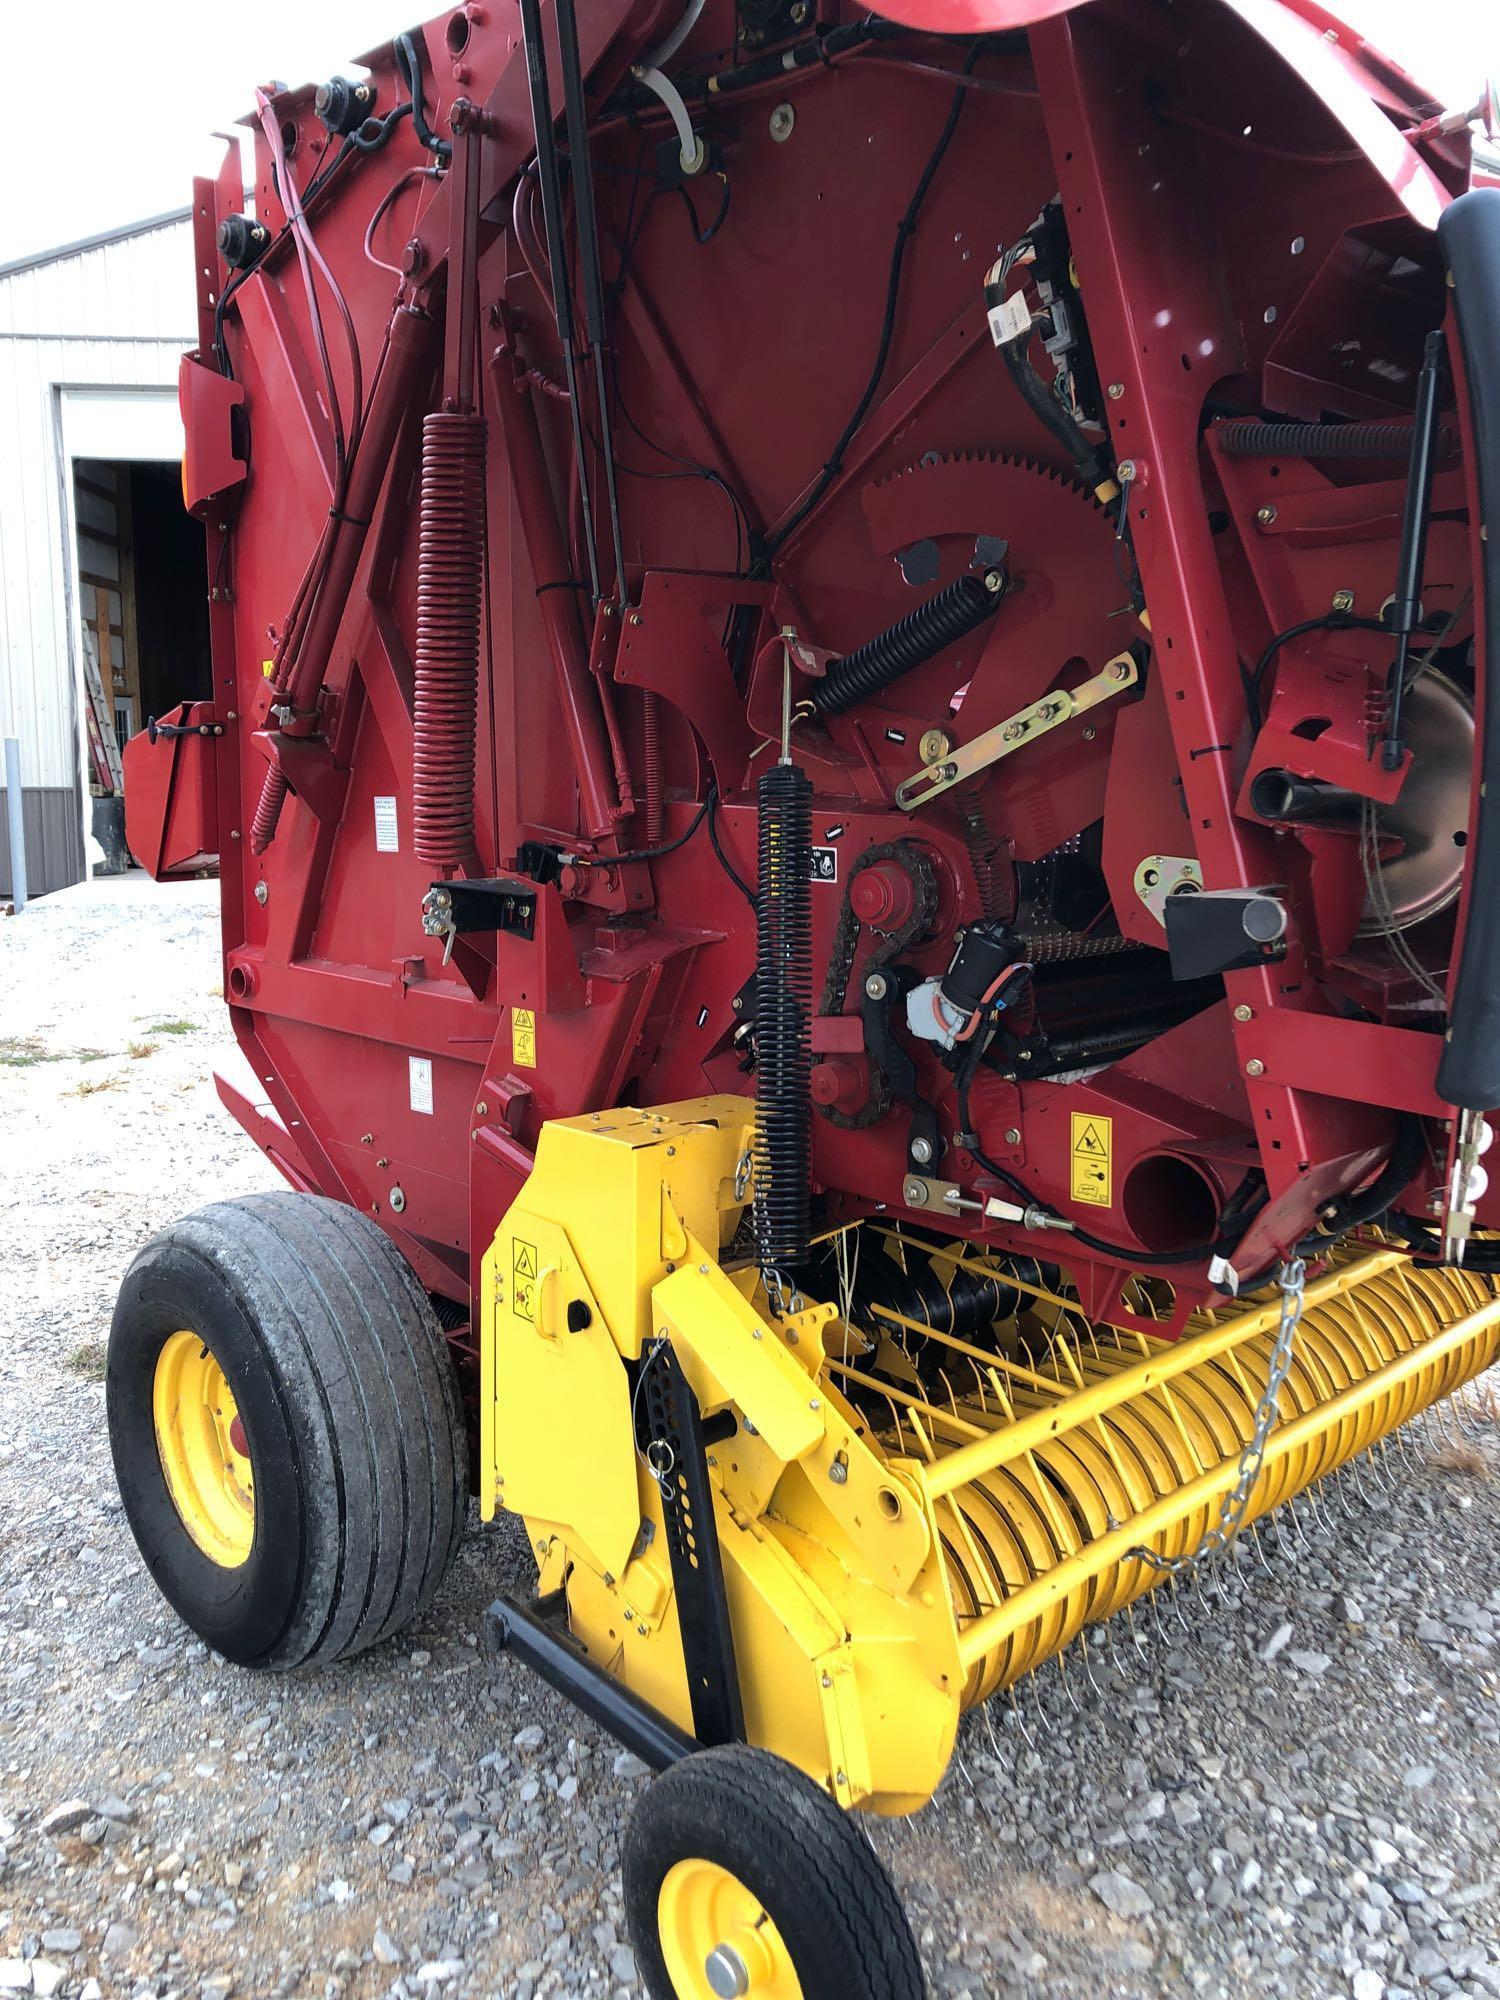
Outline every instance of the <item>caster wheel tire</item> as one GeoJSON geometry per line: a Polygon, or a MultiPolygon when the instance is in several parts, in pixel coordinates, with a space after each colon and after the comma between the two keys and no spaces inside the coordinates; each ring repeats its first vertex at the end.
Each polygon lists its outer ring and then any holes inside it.
{"type": "Polygon", "coordinates": [[[175,1223],[140,1250],[125,1276],[113,1318],[105,1368],[111,1453],[126,1514],[145,1563],[174,1610],[212,1648],[239,1664],[283,1668],[343,1658],[397,1632],[428,1605],[456,1551],[466,1518],[468,1487],[464,1421],[453,1364],[428,1298],[397,1248],[366,1216],[322,1197],[284,1192],[213,1204],[175,1223]]]}
{"type": "Polygon", "coordinates": [[[633,1815],[624,1846],[623,1869],[627,1919],[644,1984],[656,2000],[923,2000],[923,1979],[916,1947],[894,1888],[859,1826],[804,1774],[768,1752],[740,1745],[705,1750],[673,1766],[647,1789],[633,1815]]]}

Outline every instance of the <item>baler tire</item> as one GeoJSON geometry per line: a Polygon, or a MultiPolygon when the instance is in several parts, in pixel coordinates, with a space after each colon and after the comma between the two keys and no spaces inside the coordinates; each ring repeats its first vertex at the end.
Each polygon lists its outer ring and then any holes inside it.
{"type": "Polygon", "coordinates": [[[691,1987],[675,1984],[663,1946],[663,1887],[679,1865],[722,1870],[768,1917],[799,1984],[802,2000],[921,2000],[926,1990],[916,1945],[893,1884],[850,1814],[796,1767],[764,1750],[740,1744],[705,1749],[673,1765],[647,1788],[635,1808],[624,1843],[622,1864],[627,1918],[639,1971],[652,2000],[674,2000],[703,1991],[702,1961],[695,1950],[691,1987]]]}
{"type": "Polygon", "coordinates": [[[281,1190],[208,1205],[173,1224],[141,1248],[125,1275],[114,1314],[106,1358],[106,1404],[112,1455],[127,1518],[149,1571],[178,1614],[213,1649],[236,1664],[282,1670],[346,1658],[399,1632],[429,1605],[455,1555],[467,1519],[468,1477],[464,1416],[452,1358],[429,1300],[401,1252],[371,1220],[343,1203],[281,1190]],[[209,1513],[181,1505],[183,1452],[158,1418],[160,1359],[176,1335],[180,1354],[229,1394],[223,1403],[237,1423],[227,1431],[253,1470],[252,1523],[244,1529],[245,1554],[215,1546],[209,1513]]]}

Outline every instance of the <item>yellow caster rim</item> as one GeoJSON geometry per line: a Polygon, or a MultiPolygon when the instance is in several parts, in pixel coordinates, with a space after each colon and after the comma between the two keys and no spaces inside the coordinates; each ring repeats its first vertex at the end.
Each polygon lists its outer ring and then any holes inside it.
{"type": "Polygon", "coordinates": [[[663,1879],[658,1900],[658,1928],[663,1958],[676,1995],[682,2000],[802,2000],[802,1988],[789,1951],[776,1926],[758,1898],[732,1872],[705,1858],[687,1858],[676,1863],[663,1879]]]}
{"type": "Polygon", "coordinates": [[[224,1568],[238,1568],[248,1559],[253,1545],[255,1520],[254,1480],[236,1400],[220,1365],[196,1333],[179,1330],[168,1337],[157,1358],[153,1386],[153,1411],[156,1439],[168,1492],[188,1534],[209,1560],[224,1568]]]}

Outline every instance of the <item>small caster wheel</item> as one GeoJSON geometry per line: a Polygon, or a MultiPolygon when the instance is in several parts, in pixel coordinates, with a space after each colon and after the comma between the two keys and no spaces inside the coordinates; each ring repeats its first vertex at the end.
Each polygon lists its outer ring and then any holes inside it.
{"type": "Polygon", "coordinates": [[[673,1766],[646,1790],[633,1815],[624,1845],[623,1868],[627,1921],[645,1985],[654,2000],[920,2000],[925,1986],[915,1944],[895,1891],[863,1833],[823,1790],[790,1764],[764,1750],[733,1745],[702,1751],[673,1766]]]}

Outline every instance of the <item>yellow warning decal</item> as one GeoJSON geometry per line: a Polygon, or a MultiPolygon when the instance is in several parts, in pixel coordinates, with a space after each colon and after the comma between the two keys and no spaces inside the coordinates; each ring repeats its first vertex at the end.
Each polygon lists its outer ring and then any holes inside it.
{"type": "Polygon", "coordinates": [[[1071,1116],[1071,1196],[1074,1201],[1105,1207],[1112,1205],[1112,1119],[1095,1114],[1074,1112],[1071,1116]]]}
{"type": "Polygon", "coordinates": [[[536,1067],[536,1022],[534,1010],[514,1007],[512,1014],[513,1061],[517,1066],[536,1067]]]}
{"type": "Polygon", "coordinates": [[[263,659],[262,666],[262,670],[263,678],[269,679],[273,676],[275,669],[275,661],[271,658],[263,659]]]}
{"type": "Polygon", "coordinates": [[[519,1238],[513,1238],[513,1267],[512,1310],[516,1316],[534,1324],[536,1317],[536,1291],[538,1267],[536,1246],[519,1238]]]}

